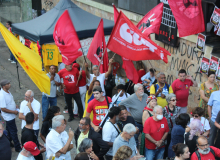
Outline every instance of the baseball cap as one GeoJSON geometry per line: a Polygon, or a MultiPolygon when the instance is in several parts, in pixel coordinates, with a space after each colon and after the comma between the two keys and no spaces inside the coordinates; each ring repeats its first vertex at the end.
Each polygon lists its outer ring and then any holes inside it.
{"type": "Polygon", "coordinates": [[[0,84],[2,85],[0,86],[5,86],[7,84],[11,82],[11,81],[7,79],[2,79],[4,80],[1,80],[0,84]]]}
{"type": "Polygon", "coordinates": [[[93,88],[93,92],[96,91],[103,92],[101,87],[100,86],[96,86],[93,88]]]}
{"type": "Polygon", "coordinates": [[[34,156],[36,156],[40,154],[40,150],[38,149],[36,144],[34,142],[30,141],[29,141],[25,143],[23,147],[26,148],[24,149],[28,151],[34,156]]]}

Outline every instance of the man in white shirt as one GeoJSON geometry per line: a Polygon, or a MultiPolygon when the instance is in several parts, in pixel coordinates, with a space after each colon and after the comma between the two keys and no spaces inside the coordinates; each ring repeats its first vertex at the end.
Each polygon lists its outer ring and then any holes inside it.
{"type": "Polygon", "coordinates": [[[25,116],[27,113],[32,112],[35,116],[35,121],[33,125],[33,129],[35,133],[37,136],[38,138],[39,128],[39,119],[40,107],[40,103],[35,99],[34,98],[34,92],[31,90],[27,90],[27,92],[25,94],[25,100],[22,101],[20,105],[19,118],[20,119],[22,120],[21,127],[22,130],[25,125],[26,125],[25,116]]]}
{"type": "Polygon", "coordinates": [[[28,143],[27,141],[24,145],[22,150],[19,154],[16,160],[35,160],[34,156],[36,156],[40,154],[40,150],[38,149],[36,144],[34,142],[30,141],[28,143]]]}
{"type": "Polygon", "coordinates": [[[93,77],[97,77],[96,80],[99,80],[101,88],[102,88],[103,94],[103,95],[107,94],[105,92],[104,84],[105,78],[109,78],[108,77],[111,73],[112,69],[112,65],[113,59],[110,59],[109,62],[109,67],[107,72],[106,73],[102,73],[102,74],[99,72],[98,67],[97,65],[93,65],[92,70],[93,74],[90,74],[88,70],[88,63],[85,63],[85,69],[86,75],[89,80],[89,83],[90,85],[93,80],[93,77]]]}
{"type": "Polygon", "coordinates": [[[56,66],[52,65],[51,65],[49,69],[49,73],[47,73],[47,75],[50,79],[51,86],[50,91],[50,95],[48,95],[44,93],[42,93],[42,115],[43,119],[46,117],[49,106],[50,104],[50,108],[52,106],[57,106],[56,87],[61,85],[60,81],[60,77],[59,76],[56,72],[56,66]]]}
{"type": "Polygon", "coordinates": [[[6,122],[6,130],[8,131],[8,135],[10,139],[10,141],[13,140],[16,152],[20,152],[21,150],[20,142],[19,142],[17,133],[17,129],[15,121],[16,115],[18,114],[17,107],[15,103],[14,99],[12,95],[9,91],[9,90],[11,86],[10,81],[6,79],[5,79],[0,82],[2,88],[0,92],[0,102],[1,114],[4,119],[6,122]]]}
{"type": "Polygon", "coordinates": [[[46,138],[46,149],[47,153],[46,158],[47,160],[51,155],[55,156],[55,160],[61,160],[65,159],[66,155],[66,153],[72,149],[72,147],[71,142],[74,135],[73,130],[72,132],[70,128],[69,131],[69,137],[65,144],[64,145],[63,140],[61,134],[64,130],[65,130],[66,126],[63,115],[58,115],[54,117],[53,116],[52,123],[52,129],[49,133],[46,138]]]}

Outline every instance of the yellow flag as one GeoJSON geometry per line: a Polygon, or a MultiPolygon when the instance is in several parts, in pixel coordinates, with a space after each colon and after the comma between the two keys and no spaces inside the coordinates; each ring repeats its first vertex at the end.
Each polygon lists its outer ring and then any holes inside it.
{"type": "Polygon", "coordinates": [[[43,70],[42,72],[42,66],[41,57],[36,53],[27,47],[22,44],[1,22],[0,25],[0,31],[6,43],[13,54],[22,67],[36,85],[38,87],[40,91],[50,95],[50,80],[49,78],[43,70]]]}

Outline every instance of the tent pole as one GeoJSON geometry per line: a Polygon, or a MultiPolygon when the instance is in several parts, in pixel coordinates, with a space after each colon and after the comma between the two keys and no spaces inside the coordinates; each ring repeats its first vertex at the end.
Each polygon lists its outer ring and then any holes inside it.
{"type": "Polygon", "coordinates": [[[20,84],[19,73],[18,69],[19,65],[18,67],[18,61],[16,61],[17,74],[18,76],[19,87],[21,90],[20,84]]]}

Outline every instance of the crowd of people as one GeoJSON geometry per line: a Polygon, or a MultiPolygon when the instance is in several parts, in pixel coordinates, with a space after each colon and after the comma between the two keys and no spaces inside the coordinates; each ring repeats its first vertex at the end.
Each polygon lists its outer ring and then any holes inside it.
{"type": "Polygon", "coordinates": [[[92,74],[89,73],[88,66],[85,62],[85,71],[83,71],[78,63],[73,63],[60,70],[56,74],[56,66],[50,66],[49,71],[47,75],[50,79],[51,84],[50,95],[42,93],[42,104],[34,98],[34,92],[28,89],[23,100],[17,107],[10,89],[11,85],[10,80],[6,79],[1,80],[0,103],[1,115],[4,120],[0,119],[0,151],[1,159],[6,160],[11,160],[11,147],[14,147],[16,152],[20,152],[16,160],[41,160],[45,159],[66,160],[72,160],[70,151],[75,147],[77,154],[74,159],[79,160],[123,160],[128,159],[135,160],[140,159],[153,160],[170,158],[176,160],[183,160],[187,159],[196,160],[213,160],[220,157],[220,137],[217,130],[220,129],[220,112],[219,86],[215,81],[215,72],[209,72],[207,81],[201,84],[198,94],[200,94],[200,101],[197,108],[195,107],[190,115],[187,111],[189,92],[190,87],[196,87],[199,85],[188,75],[184,69],[179,70],[178,77],[172,84],[167,84],[165,74],[161,72],[156,74],[156,70],[152,68],[146,73],[145,68],[142,62],[138,62],[139,83],[134,84],[130,81],[125,84],[119,84],[114,88],[118,91],[115,95],[109,94],[105,87],[105,81],[112,73],[112,65],[113,59],[109,59],[109,68],[107,72],[100,74],[98,66],[94,65],[92,68],[92,74]],[[75,132],[66,129],[67,123],[74,120],[77,113],[80,120],[77,128],[74,128],[75,132]],[[60,92],[64,92],[64,99],[63,106],[57,107],[57,87],[61,88],[60,92]],[[17,115],[21,122],[21,140],[18,139],[17,127],[15,121],[17,115]],[[69,118],[66,120],[61,113],[61,107],[68,109],[69,118]],[[40,110],[42,110],[42,127],[39,118],[40,110]],[[38,137],[40,137],[45,144],[40,143],[38,137]],[[72,102],[73,98],[75,102],[73,110],[72,102]]]}

